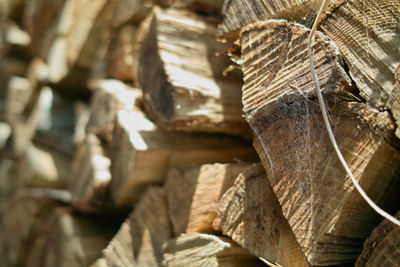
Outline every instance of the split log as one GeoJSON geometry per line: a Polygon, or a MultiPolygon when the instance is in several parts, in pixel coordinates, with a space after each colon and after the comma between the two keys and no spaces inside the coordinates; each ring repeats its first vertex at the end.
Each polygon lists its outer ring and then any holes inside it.
{"type": "Polygon", "coordinates": [[[133,70],[133,66],[134,58],[136,55],[134,52],[134,41],[137,28],[135,24],[131,23],[125,25],[121,27],[112,39],[106,53],[105,57],[103,60],[104,62],[105,74],[102,75],[109,78],[116,79],[127,82],[131,82],[135,80],[133,70]]]}
{"type": "Polygon", "coordinates": [[[216,1],[210,0],[155,0],[155,2],[161,6],[166,7],[171,7],[175,8],[188,9],[204,13],[214,13],[215,15],[219,15],[223,6],[224,2],[224,0],[214,0],[216,1]]]}
{"type": "Polygon", "coordinates": [[[163,188],[151,187],[148,188],[130,216],[123,224],[117,234],[103,252],[103,256],[93,266],[99,267],[114,266],[161,266],[163,258],[162,251],[162,245],[171,238],[172,234],[167,212],[167,206],[163,188]]]}
{"type": "Polygon", "coordinates": [[[224,55],[227,46],[216,41],[216,27],[211,23],[206,22],[194,14],[173,10],[163,10],[156,7],[146,23],[141,26],[139,36],[144,39],[138,41],[141,45],[138,53],[138,78],[140,86],[144,93],[144,104],[149,117],[159,125],[165,128],[175,130],[209,132],[220,132],[232,134],[248,133],[248,128],[242,117],[241,102],[241,83],[240,76],[231,73],[226,76],[223,75],[224,70],[231,64],[228,56],[224,55]]]}
{"type": "Polygon", "coordinates": [[[360,91],[360,95],[370,104],[376,108],[383,109],[391,109],[390,101],[393,94],[395,79],[394,74],[396,69],[400,64],[400,34],[398,26],[398,22],[400,18],[400,2],[395,0],[382,1],[378,0],[340,0],[327,9],[321,23],[322,30],[338,45],[349,68],[350,75],[355,82],[360,91]]]}
{"type": "MultiPolygon", "coordinates": [[[[282,104],[281,108],[270,116],[258,117],[259,121],[255,127],[258,134],[254,144],[267,172],[267,177],[282,207],[283,214],[288,221],[308,261],[313,265],[325,265],[352,262],[360,252],[363,241],[382,218],[369,207],[356,190],[342,167],[329,141],[318,106],[304,99],[287,104],[282,104]]],[[[377,204],[390,212],[399,209],[398,188],[399,181],[400,153],[392,144],[394,125],[388,113],[380,113],[364,104],[350,103],[343,103],[330,107],[330,119],[335,130],[335,136],[345,158],[360,185],[377,204]]]]}
{"type": "Polygon", "coordinates": [[[4,41],[4,46],[2,47],[2,51],[6,56],[11,57],[19,58],[23,60],[30,60],[28,53],[28,48],[30,44],[31,40],[29,34],[19,27],[16,23],[12,21],[8,21],[5,26],[4,33],[5,36],[4,41]]]}
{"type": "Polygon", "coordinates": [[[41,60],[34,60],[30,65],[27,74],[27,78],[22,78],[16,77],[10,80],[8,86],[5,111],[5,118],[12,128],[12,134],[9,145],[4,153],[8,153],[14,156],[22,155],[31,141],[37,128],[41,111],[41,102],[43,102],[44,95],[42,91],[43,82],[46,78],[46,67],[41,60]]]}
{"type": "Polygon", "coordinates": [[[392,98],[390,102],[391,109],[392,113],[393,116],[396,121],[397,127],[396,132],[395,132],[397,137],[400,138],[400,64],[395,74],[395,77],[396,81],[394,86],[392,98]]]}
{"type": "Polygon", "coordinates": [[[191,266],[195,267],[199,266],[214,266],[212,267],[223,266],[235,267],[244,266],[266,266],[260,260],[247,252],[228,238],[215,236],[207,234],[192,233],[183,235],[166,243],[163,248],[165,261],[164,262],[165,266],[173,267],[184,266],[191,266]]]}
{"type": "Polygon", "coordinates": [[[152,0],[117,0],[113,15],[112,22],[112,27],[117,28],[125,23],[130,22],[139,22],[145,18],[151,11],[154,5],[152,0]]]}
{"type": "Polygon", "coordinates": [[[257,157],[253,153],[252,148],[248,146],[246,142],[240,139],[232,137],[207,134],[195,134],[176,132],[168,132],[159,129],[139,111],[120,110],[118,113],[114,130],[112,151],[111,158],[112,161],[111,170],[112,175],[111,188],[112,195],[117,205],[132,205],[137,199],[145,186],[151,183],[163,183],[169,166],[191,166],[195,164],[199,164],[219,162],[223,163],[232,162],[236,160],[251,161],[255,161],[257,157]]]}
{"type": "Polygon", "coordinates": [[[112,139],[112,134],[114,127],[115,121],[118,111],[122,109],[133,110],[138,110],[138,102],[141,97],[141,93],[138,89],[134,89],[117,80],[98,80],[94,86],[96,88],[94,94],[91,100],[90,111],[90,117],[86,127],[86,132],[94,134],[101,139],[109,143],[112,139]]]}
{"type": "Polygon", "coordinates": [[[178,236],[183,233],[214,233],[215,231],[212,227],[212,223],[216,215],[216,211],[219,200],[226,191],[233,183],[237,176],[250,165],[246,164],[207,164],[201,166],[184,168],[174,167],[169,171],[165,185],[165,189],[167,193],[169,212],[174,231],[174,235],[178,236]]]}
{"type": "Polygon", "coordinates": [[[72,205],[81,212],[99,212],[110,211],[113,205],[112,204],[109,188],[111,178],[110,167],[111,161],[105,154],[102,145],[95,135],[91,134],[88,134],[85,141],[78,147],[72,172],[72,176],[69,187],[72,198],[72,205]]]}
{"type": "Polygon", "coordinates": [[[55,208],[65,206],[69,199],[69,195],[63,191],[36,189],[37,190],[30,189],[28,190],[22,190],[17,193],[10,202],[8,207],[4,214],[3,225],[3,229],[5,245],[9,251],[8,256],[10,261],[15,265],[23,266],[30,247],[34,241],[35,234],[39,232],[48,230],[48,226],[45,220],[53,213],[55,208]]]}
{"type": "MultiPolygon", "coordinates": [[[[370,237],[365,241],[363,251],[358,258],[355,266],[360,267],[369,266],[367,267],[378,266],[397,266],[400,261],[400,249],[399,245],[400,235],[400,228],[393,224],[393,223],[386,220],[383,220],[373,231],[370,237]]],[[[400,217],[400,212],[395,215],[398,220],[400,217]]]]}
{"type": "Polygon", "coordinates": [[[24,11],[24,15],[23,22],[24,28],[29,34],[31,38],[31,42],[29,48],[30,55],[34,57],[39,57],[43,59],[47,59],[49,49],[54,38],[56,38],[56,33],[55,28],[58,23],[54,23],[59,15],[66,0],[36,0],[34,1],[29,1],[24,11]]]}
{"type": "MultiPolygon", "coordinates": [[[[310,0],[291,0],[287,1],[281,0],[267,0],[257,1],[235,0],[225,1],[222,11],[224,18],[219,28],[219,36],[232,42],[238,38],[240,29],[247,25],[260,21],[271,19],[286,19],[291,21],[295,21],[310,27],[321,4],[321,0],[312,1],[310,0]]],[[[336,0],[328,0],[330,3],[336,0]]]]}
{"type": "Polygon", "coordinates": [[[33,239],[35,241],[26,258],[26,266],[63,267],[78,267],[91,265],[95,260],[101,256],[101,252],[106,246],[116,231],[115,227],[109,219],[111,218],[91,217],[74,214],[67,208],[58,208],[52,212],[52,214],[45,223],[48,228],[33,239]]]}
{"type": "Polygon", "coordinates": [[[216,229],[221,229],[223,234],[229,236],[236,242],[251,253],[272,263],[278,266],[308,266],[305,258],[287,221],[283,215],[280,205],[270,185],[265,172],[261,164],[253,166],[242,172],[236,180],[234,184],[222,197],[218,205],[217,216],[213,224],[216,229]]]}
{"type": "MultiPolygon", "coordinates": [[[[311,76],[307,50],[307,38],[310,30],[300,25],[281,21],[272,20],[270,21],[257,23],[244,28],[241,33],[242,63],[241,67],[244,74],[243,97],[244,109],[248,122],[252,125],[257,118],[258,111],[264,115],[272,114],[280,105],[299,99],[310,98],[315,98],[314,83],[311,76]]],[[[317,32],[313,46],[313,57],[315,64],[315,71],[319,78],[321,88],[325,94],[333,95],[343,98],[351,98],[352,91],[350,78],[346,74],[338,48],[321,33],[317,32]]]]}
{"type": "Polygon", "coordinates": [[[27,148],[24,156],[26,159],[26,167],[20,170],[19,179],[26,181],[26,185],[34,187],[51,188],[56,188],[63,189],[67,188],[68,181],[71,179],[70,174],[70,169],[71,157],[57,151],[35,144],[30,144],[27,148]]]}

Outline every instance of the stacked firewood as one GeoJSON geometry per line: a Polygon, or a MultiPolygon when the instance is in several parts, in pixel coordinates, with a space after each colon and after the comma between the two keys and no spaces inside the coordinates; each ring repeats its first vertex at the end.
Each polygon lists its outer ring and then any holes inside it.
{"type": "MultiPolygon", "coordinates": [[[[327,135],[316,96],[307,53],[309,29],[322,1],[304,0],[214,0],[0,0],[1,55],[0,66],[0,266],[105,266],[335,266],[342,265],[373,266],[396,266],[400,261],[400,229],[380,217],[360,196],[341,165],[327,135]]],[[[321,19],[312,47],[316,73],[320,82],[339,147],[360,185],[377,204],[394,215],[400,210],[400,38],[400,2],[396,0],[331,0],[321,19]]]]}

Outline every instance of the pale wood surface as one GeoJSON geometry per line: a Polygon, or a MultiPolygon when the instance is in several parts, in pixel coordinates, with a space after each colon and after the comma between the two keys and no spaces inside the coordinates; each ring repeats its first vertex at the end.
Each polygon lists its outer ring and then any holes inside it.
{"type": "MultiPolygon", "coordinates": [[[[269,116],[258,116],[259,122],[256,127],[259,134],[253,142],[266,170],[267,177],[282,207],[283,212],[309,262],[314,265],[336,264],[353,261],[361,251],[362,242],[382,218],[369,207],[356,190],[340,164],[327,136],[318,106],[306,100],[300,100],[290,104],[284,104],[280,110],[269,116]]],[[[361,186],[372,199],[382,207],[390,211],[398,209],[398,173],[400,161],[399,151],[391,145],[394,125],[388,113],[381,113],[364,104],[356,103],[343,103],[329,107],[331,122],[334,126],[336,139],[347,162],[361,186]]]]}
{"type": "Polygon", "coordinates": [[[122,225],[119,231],[109,244],[103,251],[102,256],[93,266],[99,267],[112,266],[161,266],[163,258],[162,251],[162,245],[172,237],[172,231],[167,212],[168,213],[164,189],[157,187],[149,187],[127,220],[122,225]]]}
{"type": "Polygon", "coordinates": [[[169,212],[174,231],[175,236],[185,233],[197,232],[200,233],[213,233],[212,223],[216,215],[217,206],[220,198],[233,183],[239,173],[249,166],[248,164],[207,164],[196,167],[183,168],[175,167],[169,170],[165,186],[168,202],[169,212]]]}
{"type": "Polygon", "coordinates": [[[398,26],[398,22],[400,18],[400,2],[396,0],[389,0],[385,1],[375,0],[340,0],[327,9],[321,23],[321,28],[338,46],[346,61],[351,76],[360,91],[360,95],[371,105],[380,109],[384,108],[391,109],[390,100],[393,95],[395,79],[394,74],[396,69],[400,63],[400,34],[398,26]]]}
{"type": "Polygon", "coordinates": [[[111,142],[116,116],[119,110],[123,109],[130,110],[138,109],[137,103],[141,97],[141,92],[137,89],[132,88],[117,80],[98,80],[94,86],[94,94],[91,100],[90,109],[90,116],[86,128],[86,132],[96,134],[99,138],[108,142],[111,142]]]}
{"type": "Polygon", "coordinates": [[[193,13],[173,10],[163,10],[156,7],[148,20],[140,30],[142,38],[138,58],[138,81],[144,93],[144,102],[148,116],[159,125],[168,129],[177,130],[205,132],[219,132],[233,134],[248,133],[248,128],[242,117],[240,95],[241,79],[237,73],[230,73],[226,76],[223,75],[224,70],[231,64],[226,53],[228,46],[216,41],[216,29],[215,24],[206,21],[193,13]]]}
{"type": "Polygon", "coordinates": [[[222,163],[233,162],[239,160],[252,162],[257,158],[252,148],[248,146],[247,142],[237,138],[226,136],[203,134],[195,134],[176,132],[167,132],[158,128],[139,111],[119,110],[114,131],[111,159],[113,163],[111,167],[112,178],[111,185],[112,196],[118,205],[131,205],[140,195],[143,191],[143,188],[152,183],[162,183],[166,177],[167,171],[169,166],[192,166],[195,164],[200,164],[218,162],[222,163]]]}
{"type": "Polygon", "coordinates": [[[211,266],[215,267],[220,266],[232,267],[247,266],[266,266],[259,260],[253,256],[229,239],[225,237],[220,237],[212,235],[206,234],[191,233],[182,235],[179,237],[166,243],[163,248],[164,256],[165,260],[164,261],[165,266],[173,267],[184,266],[191,266],[195,267],[200,266],[211,266]]]}
{"type": "Polygon", "coordinates": [[[234,185],[223,195],[218,205],[217,216],[214,222],[215,229],[221,229],[223,234],[230,237],[249,252],[270,262],[282,266],[308,266],[306,260],[286,219],[282,214],[282,210],[278,201],[270,185],[265,172],[261,164],[257,164],[247,169],[240,174],[235,181],[234,185]]]}
{"type": "Polygon", "coordinates": [[[113,206],[112,200],[110,194],[109,187],[111,179],[110,167],[111,163],[105,152],[99,139],[94,134],[88,134],[84,142],[78,147],[73,166],[69,186],[72,198],[72,205],[77,209],[83,212],[105,212],[111,210],[113,206]]]}
{"type": "MultiPolygon", "coordinates": [[[[359,267],[388,266],[398,266],[400,259],[400,249],[399,245],[400,235],[400,227],[395,226],[393,223],[386,220],[383,220],[373,231],[370,237],[365,241],[363,251],[358,258],[355,266],[359,267]]],[[[397,212],[395,218],[400,218],[400,212],[397,212]]]]}

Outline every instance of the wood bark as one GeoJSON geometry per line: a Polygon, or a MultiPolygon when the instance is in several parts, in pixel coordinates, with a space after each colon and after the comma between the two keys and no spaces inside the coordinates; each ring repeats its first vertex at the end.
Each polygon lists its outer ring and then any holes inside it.
{"type": "Polygon", "coordinates": [[[103,256],[93,266],[99,267],[114,266],[161,266],[163,258],[162,251],[162,245],[172,237],[171,226],[168,217],[168,213],[164,189],[157,187],[149,187],[135,208],[133,212],[123,224],[117,234],[103,252],[103,256]]]}
{"type": "MultiPolygon", "coordinates": [[[[267,0],[257,1],[235,0],[231,1],[225,1],[222,11],[224,18],[219,27],[219,33],[220,37],[228,40],[233,41],[239,37],[239,31],[243,27],[256,22],[271,19],[286,19],[291,21],[295,21],[310,27],[321,4],[321,0],[312,1],[308,0],[291,0],[287,1],[281,0],[267,0]]],[[[333,2],[335,0],[328,0],[329,2],[333,2]]]]}
{"type": "Polygon", "coordinates": [[[248,129],[241,115],[240,89],[241,83],[239,76],[232,73],[224,76],[223,71],[231,64],[228,57],[224,54],[228,46],[216,41],[216,28],[214,24],[206,22],[194,14],[181,11],[165,10],[156,8],[149,19],[140,29],[142,38],[138,58],[138,78],[140,86],[144,93],[144,102],[147,113],[157,124],[168,129],[188,131],[235,133],[247,133],[248,129]]]}
{"type": "Polygon", "coordinates": [[[194,232],[201,233],[212,233],[216,231],[212,228],[212,223],[216,215],[216,210],[219,200],[226,191],[233,183],[239,173],[249,166],[248,164],[208,164],[196,167],[182,168],[174,167],[169,171],[165,185],[168,202],[169,212],[174,231],[175,237],[183,233],[190,233],[194,232]]]}
{"type": "Polygon", "coordinates": [[[215,267],[220,266],[227,266],[231,267],[238,266],[266,266],[262,262],[255,257],[227,238],[206,234],[192,233],[183,235],[166,243],[163,248],[165,261],[164,262],[165,266],[175,267],[182,266],[191,266],[195,267],[200,266],[211,266],[215,267]]]}
{"type": "MultiPolygon", "coordinates": [[[[364,266],[372,267],[373,266],[397,266],[400,261],[400,250],[399,246],[400,232],[400,228],[395,226],[393,223],[386,220],[383,220],[373,231],[371,235],[364,244],[364,248],[362,252],[358,258],[355,266],[359,267],[364,266]]],[[[400,212],[397,212],[395,217],[399,219],[400,217],[400,212]]]]}
{"type": "Polygon", "coordinates": [[[115,120],[118,110],[124,109],[129,110],[138,110],[138,102],[141,97],[141,93],[138,89],[134,89],[117,80],[100,80],[93,86],[96,88],[90,104],[90,117],[86,126],[86,132],[95,134],[97,136],[101,139],[109,143],[112,139],[112,133],[114,128],[115,120]]]}
{"type": "Polygon", "coordinates": [[[400,41],[400,34],[398,28],[398,22],[400,18],[400,5],[399,1],[388,1],[370,0],[366,1],[358,0],[339,0],[326,11],[321,23],[321,28],[338,46],[346,61],[351,76],[360,91],[360,95],[371,105],[380,109],[391,109],[390,101],[393,94],[395,79],[394,74],[396,69],[400,63],[400,49],[398,45],[400,41]]]}
{"type": "Polygon", "coordinates": [[[166,7],[170,7],[184,9],[188,9],[200,12],[208,13],[212,13],[218,16],[221,12],[222,7],[224,3],[224,0],[214,0],[216,1],[210,0],[155,0],[156,3],[161,6],[166,7]]]}
{"type": "Polygon", "coordinates": [[[70,181],[69,188],[72,198],[72,205],[77,209],[83,212],[100,212],[111,211],[113,207],[112,200],[110,194],[109,187],[111,179],[110,167],[111,163],[110,159],[107,157],[100,141],[94,134],[88,134],[86,137],[85,142],[78,147],[72,172],[72,176],[70,181]]]}
{"type": "Polygon", "coordinates": [[[257,164],[247,169],[239,175],[235,181],[233,186],[223,195],[218,205],[217,212],[217,216],[214,222],[215,229],[221,229],[223,234],[229,236],[240,245],[251,253],[268,261],[279,266],[309,266],[285,217],[283,216],[281,207],[270,185],[265,172],[261,164],[257,164]]]}
{"type": "Polygon", "coordinates": [[[111,159],[113,163],[111,166],[112,179],[111,186],[112,195],[117,205],[131,205],[136,201],[140,194],[147,185],[153,183],[163,183],[169,166],[190,166],[194,164],[200,164],[216,162],[227,163],[236,161],[234,160],[253,161],[257,159],[252,150],[246,142],[240,139],[232,137],[206,134],[193,134],[177,132],[169,132],[159,129],[139,111],[134,111],[120,110],[118,113],[114,130],[111,159]]]}
{"type": "Polygon", "coordinates": [[[392,98],[390,102],[391,109],[392,113],[393,116],[396,121],[397,127],[395,132],[397,137],[400,138],[400,90],[400,64],[395,74],[395,77],[396,81],[394,86],[392,98]]]}

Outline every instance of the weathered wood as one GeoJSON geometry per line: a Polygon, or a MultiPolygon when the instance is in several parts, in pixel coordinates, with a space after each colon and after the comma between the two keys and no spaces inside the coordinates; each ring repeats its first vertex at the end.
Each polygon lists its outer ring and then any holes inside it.
{"type": "Polygon", "coordinates": [[[118,31],[113,37],[111,41],[104,59],[106,77],[116,79],[127,82],[131,82],[135,79],[133,71],[133,64],[136,53],[134,53],[134,43],[137,26],[133,23],[129,23],[121,27],[118,31]]]}
{"type": "Polygon", "coordinates": [[[250,165],[246,164],[207,164],[201,166],[184,168],[174,167],[168,173],[165,185],[169,209],[169,213],[173,227],[175,236],[178,236],[183,233],[190,233],[194,232],[201,233],[212,233],[216,231],[212,228],[212,223],[216,215],[217,206],[220,198],[233,183],[237,176],[250,165]]]}
{"type": "Polygon", "coordinates": [[[195,164],[199,164],[219,162],[223,163],[232,162],[236,160],[249,161],[257,160],[253,152],[252,148],[248,146],[246,142],[240,139],[232,137],[207,134],[193,134],[177,132],[168,132],[159,129],[139,111],[120,110],[118,113],[114,130],[111,159],[113,163],[111,167],[112,178],[111,185],[112,196],[118,205],[131,205],[139,196],[145,186],[151,183],[163,183],[169,166],[190,166],[195,164]]]}
{"type": "Polygon", "coordinates": [[[29,34],[31,38],[31,42],[29,47],[29,51],[31,55],[35,57],[39,57],[46,60],[53,38],[56,38],[56,30],[55,30],[57,18],[60,13],[63,6],[66,0],[37,0],[33,1],[29,1],[26,8],[25,8],[23,21],[24,23],[24,28],[29,34]]]}
{"type": "Polygon", "coordinates": [[[400,63],[400,32],[398,26],[398,22],[400,18],[400,2],[395,0],[382,1],[376,0],[339,0],[326,11],[321,23],[321,28],[338,46],[349,67],[349,71],[352,78],[360,91],[360,95],[371,105],[380,109],[391,109],[390,101],[393,94],[395,79],[394,74],[396,69],[400,63]]]}
{"type": "Polygon", "coordinates": [[[162,251],[162,245],[173,236],[167,213],[167,207],[164,190],[157,187],[149,187],[139,202],[130,216],[123,224],[117,234],[103,252],[103,257],[93,265],[98,267],[113,266],[161,266],[163,258],[162,251]]]}
{"type": "Polygon", "coordinates": [[[48,229],[46,221],[56,207],[65,206],[69,200],[69,196],[65,191],[45,190],[41,189],[37,190],[28,189],[30,190],[21,190],[12,198],[4,214],[3,222],[4,244],[7,248],[9,252],[8,254],[9,260],[13,265],[18,264],[23,265],[29,252],[30,245],[35,241],[32,239],[37,232],[48,229]]]}
{"type": "Polygon", "coordinates": [[[118,80],[98,80],[94,86],[96,88],[93,96],[91,100],[90,111],[90,117],[86,127],[86,132],[96,134],[101,139],[107,142],[111,142],[116,116],[119,110],[124,109],[131,110],[138,109],[138,103],[141,96],[141,90],[131,88],[118,80]]]}
{"type": "MultiPolygon", "coordinates": [[[[282,20],[271,20],[264,22],[256,23],[242,29],[241,36],[242,61],[241,66],[244,74],[243,97],[243,105],[247,120],[251,125],[253,119],[257,120],[258,111],[264,115],[271,114],[281,105],[297,99],[315,98],[314,84],[311,76],[307,52],[307,37],[309,33],[308,29],[298,24],[289,23],[282,20]]],[[[317,33],[313,47],[313,57],[315,64],[315,70],[324,93],[341,97],[351,97],[351,80],[346,74],[338,48],[321,33],[317,33]]]]}
{"type": "MultiPolygon", "coordinates": [[[[286,19],[291,21],[295,21],[308,26],[312,26],[311,25],[321,4],[321,0],[312,1],[310,0],[265,0],[257,1],[235,0],[225,1],[222,11],[224,18],[219,27],[219,37],[233,41],[238,38],[240,29],[249,24],[264,20],[273,19],[286,19]]],[[[336,0],[328,0],[330,3],[336,0]]]]}
{"type": "Polygon", "coordinates": [[[45,96],[42,92],[42,83],[46,76],[46,67],[41,60],[37,59],[37,60],[32,61],[27,72],[27,78],[16,77],[10,80],[8,86],[5,111],[5,118],[12,128],[12,134],[9,145],[6,149],[5,153],[11,154],[13,156],[17,156],[22,155],[25,150],[30,143],[34,135],[37,128],[40,116],[41,100],[45,96]]]}
{"type": "Polygon", "coordinates": [[[24,156],[26,160],[26,167],[21,170],[19,176],[25,181],[28,186],[48,188],[67,188],[68,183],[71,178],[70,169],[71,158],[70,156],[37,144],[30,144],[26,149],[24,156]]]}
{"type": "Polygon", "coordinates": [[[4,31],[2,32],[4,35],[4,45],[2,48],[2,53],[9,57],[14,57],[19,58],[26,61],[30,60],[28,53],[28,48],[30,44],[31,40],[30,35],[18,26],[15,22],[11,21],[7,21],[4,31]]]}
{"type": "Polygon", "coordinates": [[[109,218],[91,217],[74,214],[67,208],[57,208],[46,221],[47,229],[34,239],[35,242],[29,251],[29,255],[26,257],[27,261],[25,266],[42,266],[47,267],[66,266],[71,267],[80,266],[90,266],[101,254],[102,249],[104,249],[116,231],[115,227],[109,218]]]}
{"type": "Polygon", "coordinates": [[[211,266],[215,267],[220,266],[266,266],[259,259],[250,254],[232,241],[225,237],[221,237],[205,234],[192,233],[182,235],[179,237],[166,243],[163,248],[164,254],[164,264],[171,267],[186,266],[191,266],[195,267],[200,266],[211,266]]]}
{"type": "Polygon", "coordinates": [[[190,131],[234,133],[248,133],[248,128],[242,117],[241,103],[240,98],[241,94],[240,89],[241,83],[240,76],[230,73],[225,77],[222,72],[231,64],[229,58],[224,53],[228,46],[216,41],[216,28],[214,24],[207,22],[194,14],[175,10],[164,10],[155,8],[148,22],[143,24],[139,34],[142,38],[138,58],[138,78],[140,86],[143,90],[145,107],[148,114],[157,124],[168,129],[190,131]]]}
{"type": "Polygon", "coordinates": [[[113,15],[112,22],[112,28],[116,28],[128,22],[139,22],[145,18],[151,11],[154,5],[152,0],[117,0],[113,15]]]}
{"type": "Polygon", "coordinates": [[[286,219],[282,214],[282,210],[278,201],[270,185],[265,172],[261,164],[257,164],[247,169],[239,175],[234,184],[222,197],[218,205],[217,216],[214,222],[215,229],[221,229],[223,234],[229,236],[236,242],[251,253],[279,266],[308,266],[306,260],[286,219]]]}
{"type": "MultiPolygon", "coordinates": [[[[378,266],[392,266],[394,267],[398,265],[400,261],[400,249],[399,245],[400,235],[400,228],[394,225],[393,223],[386,220],[383,220],[373,231],[370,237],[365,241],[363,251],[358,258],[355,266],[360,267],[369,266],[367,267],[378,266]]],[[[396,218],[400,219],[400,212],[396,213],[396,218]]]]}
{"type": "Polygon", "coordinates": [[[395,80],[396,80],[393,91],[392,97],[390,103],[392,114],[395,120],[396,120],[397,128],[395,133],[398,138],[400,138],[400,64],[395,74],[395,80]]]}
{"type": "Polygon", "coordinates": [[[105,154],[102,145],[95,135],[91,134],[88,134],[84,142],[78,147],[73,166],[69,188],[72,198],[72,205],[77,209],[84,212],[101,212],[110,211],[113,206],[112,200],[110,195],[109,186],[111,179],[110,167],[111,163],[110,159],[105,154]]]}
{"type": "MultiPolygon", "coordinates": [[[[282,105],[280,109],[270,116],[257,116],[259,120],[255,126],[257,134],[254,144],[266,170],[268,179],[282,207],[283,212],[309,262],[313,265],[327,265],[354,261],[360,251],[363,239],[367,237],[380,220],[380,216],[369,207],[356,190],[342,167],[329,141],[318,106],[305,99],[282,105]]],[[[330,119],[335,131],[335,136],[344,156],[360,185],[373,200],[385,209],[392,212],[399,208],[398,192],[400,155],[398,150],[392,146],[394,125],[388,113],[380,113],[364,104],[354,103],[343,103],[330,107],[330,119]]]]}
{"type": "Polygon", "coordinates": [[[155,0],[155,2],[161,6],[165,7],[169,7],[185,9],[190,9],[196,11],[208,13],[213,13],[217,15],[219,15],[223,6],[224,2],[224,0],[173,0],[155,0]]]}

